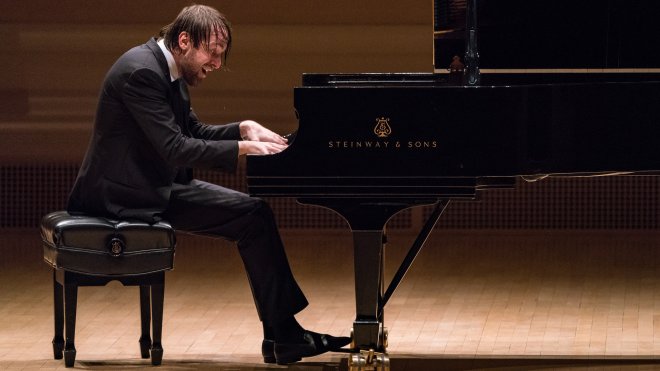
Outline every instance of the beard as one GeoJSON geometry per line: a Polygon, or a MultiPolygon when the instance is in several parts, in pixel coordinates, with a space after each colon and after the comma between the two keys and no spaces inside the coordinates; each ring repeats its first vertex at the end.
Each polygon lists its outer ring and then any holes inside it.
{"type": "Polygon", "coordinates": [[[200,66],[199,68],[195,69],[190,69],[182,68],[182,77],[187,84],[188,85],[193,87],[199,85],[203,79],[203,78],[204,77],[200,76],[203,72],[200,66]]]}
{"type": "Polygon", "coordinates": [[[198,63],[193,60],[184,56],[181,61],[181,69],[182,77],[186,83],[190,86],[198,86],[201,82],[206,76],[206,74],[202,66],[198,63]]]}

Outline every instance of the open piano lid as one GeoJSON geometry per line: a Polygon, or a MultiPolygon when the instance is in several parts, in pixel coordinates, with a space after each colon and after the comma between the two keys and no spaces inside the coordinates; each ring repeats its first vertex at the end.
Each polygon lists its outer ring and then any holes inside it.
{"type": "MultiPolygon", "coordinates": [[[[660,32],[660,0],[549,0],[543,1],[531,0],[477,0],[479,66],[482,72],[498,72],[490,70],[533,70],[546,69],[553,70],[590,69],[583,72],[596,72],[600,69],[647,69],[660,67],[660,44],[656,41],[660,32]]],[[[434,66],[436,72],[446,72],[454,56],[463,57],[465,52],[466,0],[434,0],[434,66]]]]}

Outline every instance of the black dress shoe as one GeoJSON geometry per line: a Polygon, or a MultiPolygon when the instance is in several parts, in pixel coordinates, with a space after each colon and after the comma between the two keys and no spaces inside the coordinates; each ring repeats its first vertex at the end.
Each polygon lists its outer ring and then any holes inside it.
{"type": "Polygon", "coordinates": [[[273,340],[264,339],[262,342],[262,346],[261,349],[264,362],[269,364],[276,363],[276,359],[274,351],[274,347],[275,343],[273,340]]]}
{"type": "MultiPolygon", "coordinates": [[[[300,342],[292,343],[274,342],[273,352],[277,365],[283,365],[299,361],[303,358],[319,355],[331,351],[337,351],[351,342],[351,337],[335,337],[330,335],[317,333],[310,331],[305,331],[300,342]]],[[[262,342],[262,354],[264,354],[264,360],[266,363],[266,355],[264,352],[264,345],[266,341],[262,342]]]]}

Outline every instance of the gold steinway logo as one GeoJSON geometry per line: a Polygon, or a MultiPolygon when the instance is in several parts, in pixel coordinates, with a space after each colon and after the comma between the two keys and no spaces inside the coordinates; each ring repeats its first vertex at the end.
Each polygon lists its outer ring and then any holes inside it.
{"type": "Polygon", "coordinates": [[[377,136],[381,138],[385,138],[389,136],[392,132],[392,130],[389,124],[389,118],[381,117],[380,117],[376,119],[377,123],[373,131],[377,136]]]}
{"type": "MultiPolygon", "coordinates": [[[[341,150],[339,149],[362,150],[392,150],[396,151],[401,150],[430,150],[439,148],[438,141],[434,138],[402,138],[396,141],[391,137],[392,133],[392,128],[390,125],[390,117],[376,117],[376,124],[372,131],[377,137],[377,139],[351,138],[336,138],[328,140],[327,144],[327,148],[341,150]]],[[[400,131],[397,135],[401,137],[406,135],[405,130],[402,135],[400,131]]]]}

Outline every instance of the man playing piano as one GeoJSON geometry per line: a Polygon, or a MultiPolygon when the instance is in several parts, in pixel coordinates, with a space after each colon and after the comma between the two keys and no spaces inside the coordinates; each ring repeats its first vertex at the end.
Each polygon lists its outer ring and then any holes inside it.
{"type": "Polygon", "coordinates": [[[213,168],[229,171],[236,170],[239,155],[278,153],[287,147],[286,141],[280,136],[251,120],[221,125],[204,125],[190,108],[187,86],[197,86],[213,71],[222,68],[231,46],[231,26],[225,17],[215,9],[201,5],[192,5],[183,9],[173,22],[162,29],[160,36],[131,49],[119,58],[106,75],[98,103],[93,134],[84,160],[69,199],[68,210],[71,214],[81,213],[117,218],[139,219],[149,222],[165,219],[177,230],[229,239],[236,242],[247,272],[258,314],[264,329],[262,348],[264,362],[283,364],[295,362],[303,358],[339,349],[351,342],[349,337],[335,337],[305,330],[293,316],[307,306],[307,301],[292,275],[271,209],[264,201],[239,192],[192,178],[190,167],[213,168]]]}

